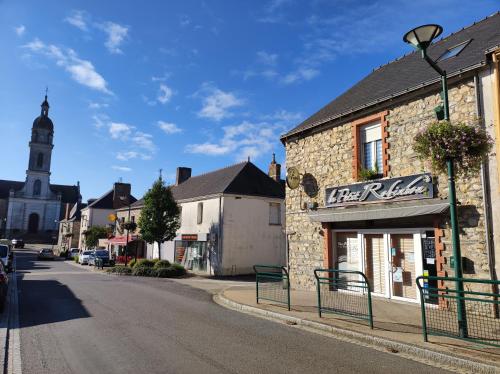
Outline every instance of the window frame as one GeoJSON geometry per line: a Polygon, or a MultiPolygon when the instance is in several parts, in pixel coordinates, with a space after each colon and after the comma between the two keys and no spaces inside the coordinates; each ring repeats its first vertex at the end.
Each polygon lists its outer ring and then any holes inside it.
{"type": "Polygon", "coordinates": [[[273,202],[269,202],[269,225],[274,226],[281,226],[282,222],[281,215],[281,203],[273,202]],[[276,222],[272,222],[272,216],[273,218],[272,212],[273,208],[276,208],[277,206],[277,214],[276,216],[277,220],[276,222]]]}
{"type": "Polygon", "coordinates": [[[203,206],[203,202],[198,202],[197,207],[197,224],[199,225],[203,223],[203,212],[204,208],[203,206]]]}

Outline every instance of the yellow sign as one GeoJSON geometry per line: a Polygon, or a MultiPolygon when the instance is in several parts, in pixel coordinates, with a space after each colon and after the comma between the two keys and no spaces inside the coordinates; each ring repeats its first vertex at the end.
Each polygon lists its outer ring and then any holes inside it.
{"type": "Polygon", "coordinates": [[[117,220],[117,216],[114,214],[112,213],[107,216],[108,220],[108,221],[113,222],[115,222],[117,220]]]}
{"type": "Polygon", "coordinates": [[[290,189],[296,189],[300,184],[300,174],[297,168],[295,167],[291,167],[287,169],[287,173],[286,180],[287,184],[290,189]]]}

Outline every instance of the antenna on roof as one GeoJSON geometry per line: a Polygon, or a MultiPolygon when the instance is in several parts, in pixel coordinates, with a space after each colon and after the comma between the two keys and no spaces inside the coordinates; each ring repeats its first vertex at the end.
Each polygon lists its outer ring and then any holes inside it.
{"type": "Polygon", "coordinates": [[[247,161],[248,162],[250,162],[250,156],[248,156],[247,161]]]}

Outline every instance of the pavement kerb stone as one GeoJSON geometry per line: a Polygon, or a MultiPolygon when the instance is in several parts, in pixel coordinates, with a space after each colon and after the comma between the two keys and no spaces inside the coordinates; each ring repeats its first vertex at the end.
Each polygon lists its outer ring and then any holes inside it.
{"type": "Polygon", "coordinates": [[[285,322],[289,322],[313,330],[325,332],[334,336],[344,338],[380,349],[381,347],[390,350],[395,350],[409,357],[414,357],[419,361],[432,362],[434,366],[448,367],[462,372],[487,373],[500,373],[500,368],[490,365],[455,356],[445,354],[428,349],[421,348],[413,345],[355,332],[316,322],[262,309],[247,305],[238,303],[225,297],[223,291],[213,296],[213,301],[224,307],[245,313],[274,320],[285,322]]]}

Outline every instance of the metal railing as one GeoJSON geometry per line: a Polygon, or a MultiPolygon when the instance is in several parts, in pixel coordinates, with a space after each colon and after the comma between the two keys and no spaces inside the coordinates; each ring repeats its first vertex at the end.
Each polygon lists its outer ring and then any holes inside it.
{"type": "Polygon", "coordinates": [[[331,269],[315,269],[314,273],[317,283],[317,297],[319,317],[322,317],[322,313],[334,313],[367,320],[373,330],[373,319],[371,293],[369,282],[365,274],[358,271],[354,271],[331,269]]]}
{"type": "Polygon", "coordinates": [[[428,335],[435,335],[446,336],[500,347],[500,321],[499,317],[500,297],[498,290],[500,281],[477,279],[469,279],[445,277],[419,276],[416,280],[420,295],[423,333],[424,341],[428,342],[428,335]],[[463,282],[464,291],[458,291],[455,286],[455,282],[463,282]],[[464,316],[460,316],[457,306],[461,303],[464,316]]]}
{"type": "Polygon", "coordinates": [[[254,265],[253,268],[256,275],[256,302],[259,303],[259,300],[265,300],[287,305],[289,311],[290,309],[290,284],[288,270],[284,266],[265,265],[254,265]]]}

